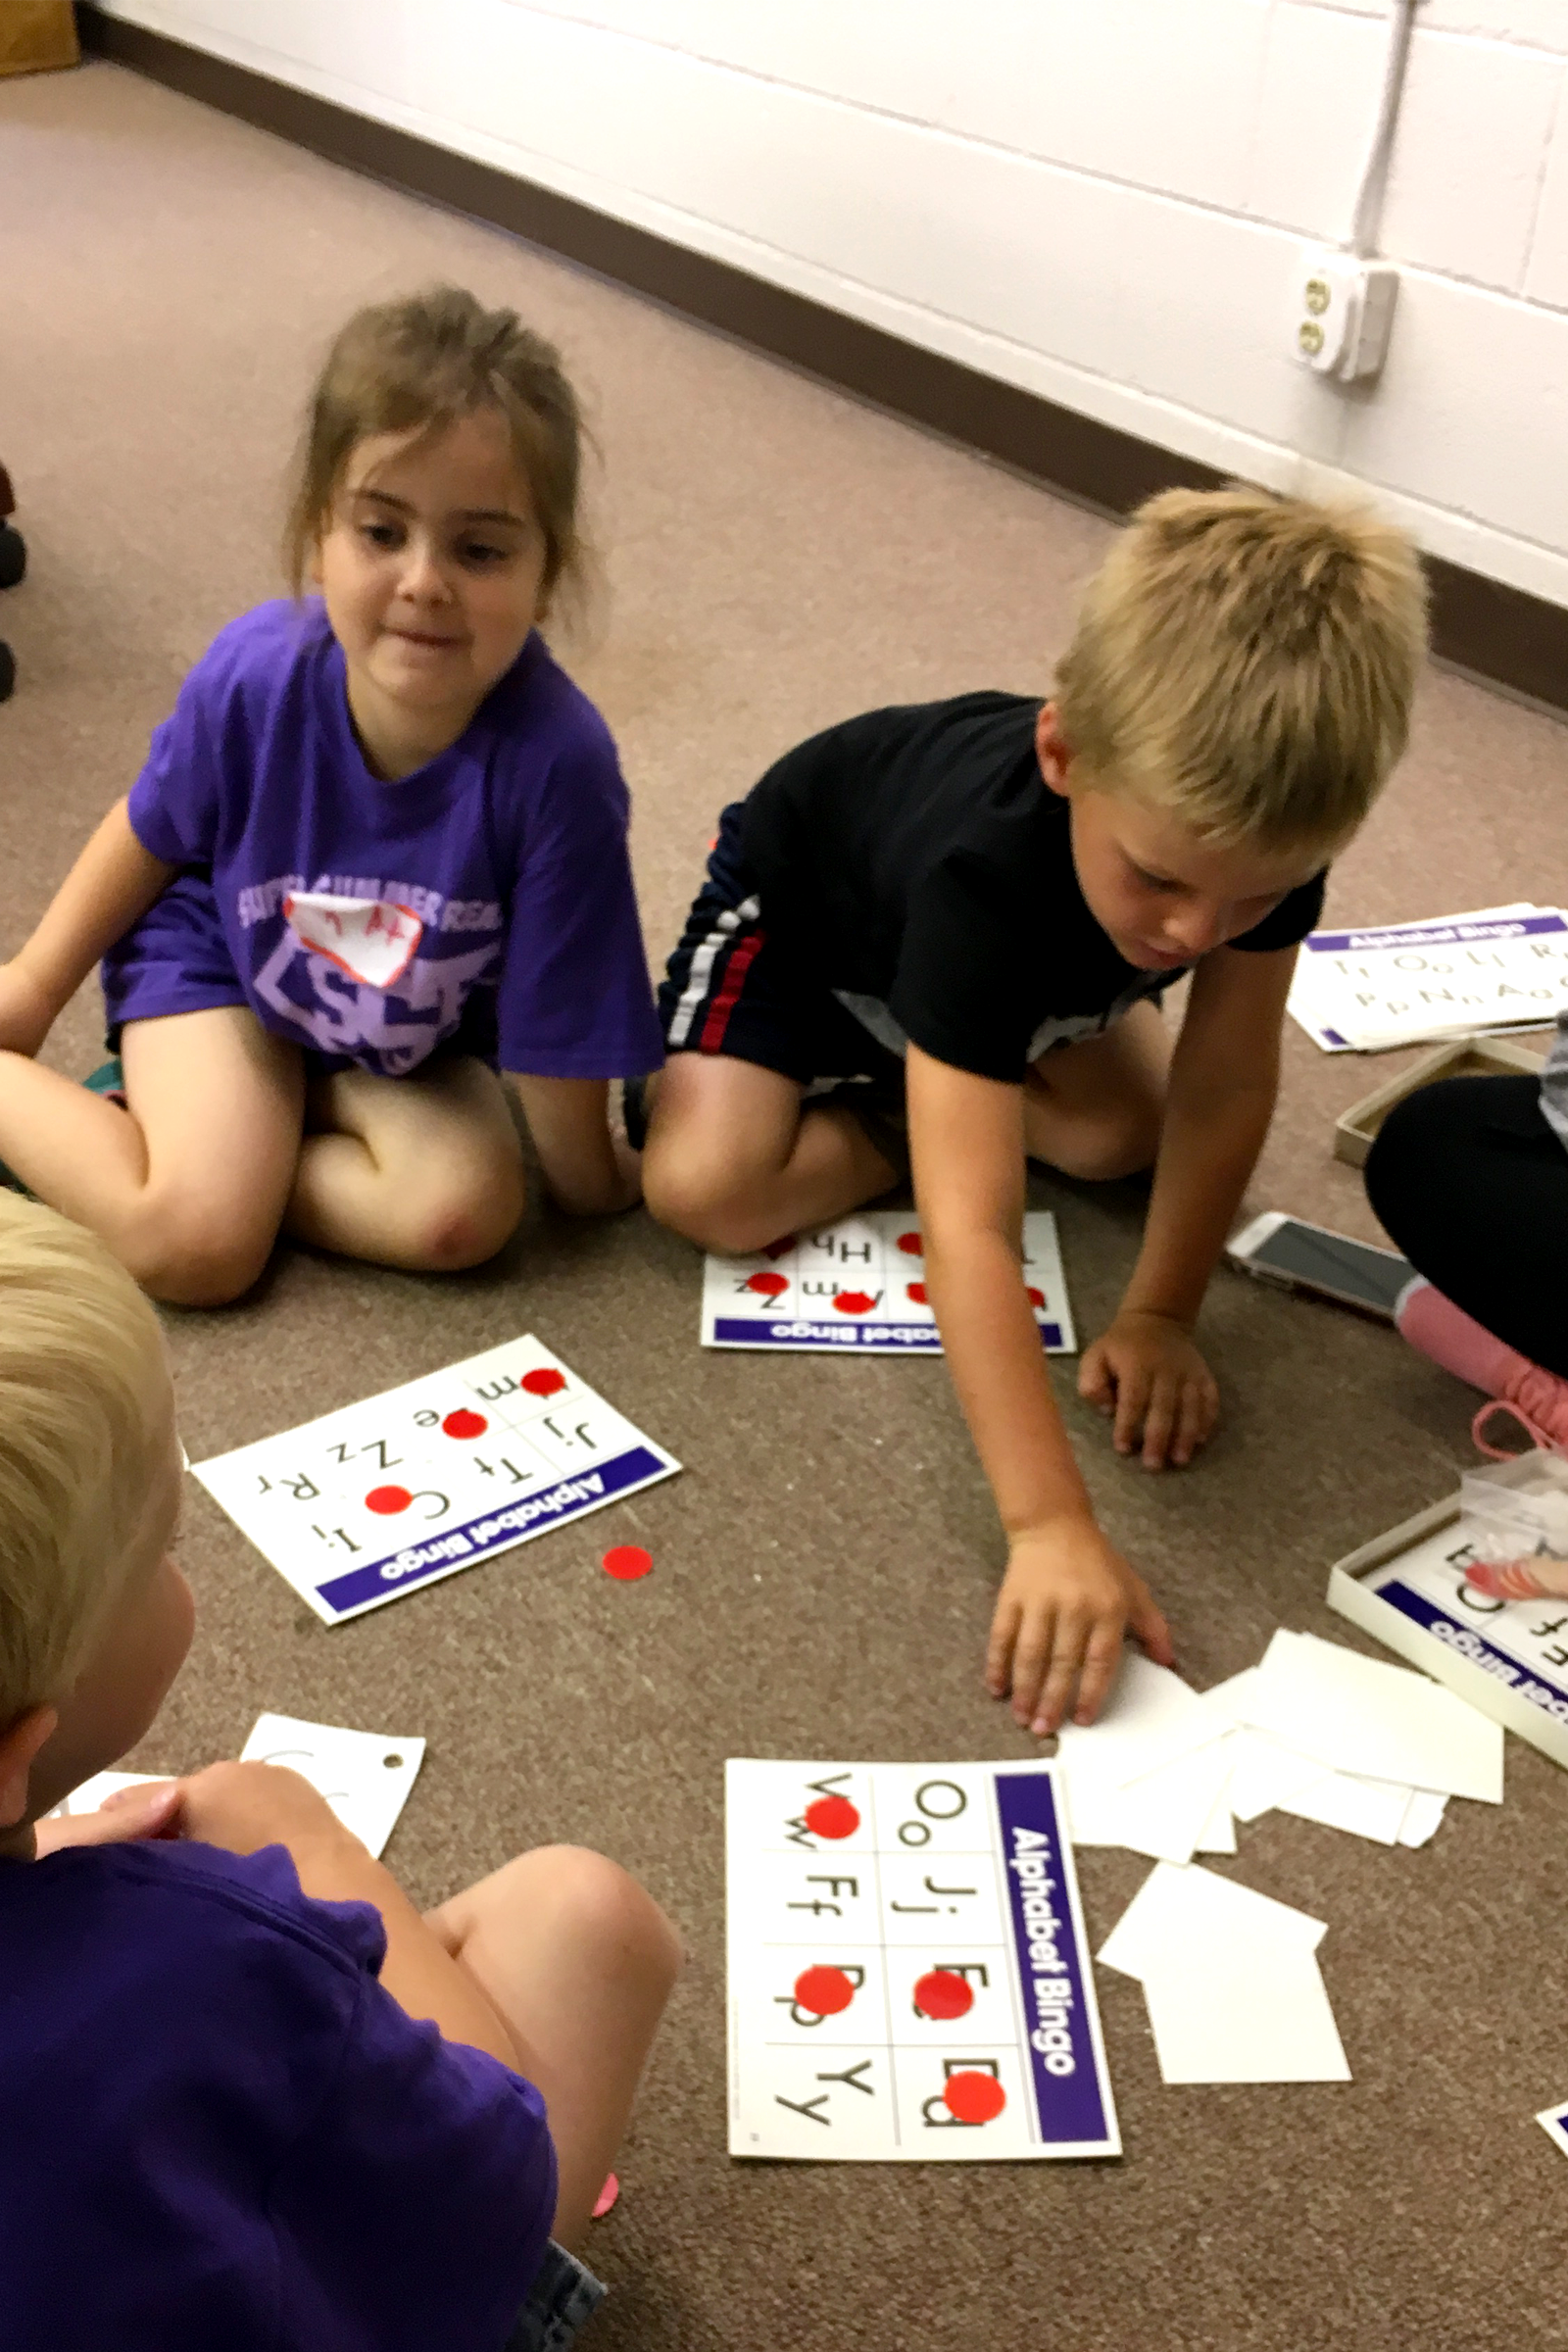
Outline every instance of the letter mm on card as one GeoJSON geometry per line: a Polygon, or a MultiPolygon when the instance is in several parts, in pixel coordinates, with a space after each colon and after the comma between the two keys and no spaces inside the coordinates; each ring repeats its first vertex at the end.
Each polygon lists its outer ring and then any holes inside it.
{"type": "Polygon", "coordinates": [[[1118,2156],[1120,2145],[1072,1861],[1052,1768],[1047,1765],[846,1765],[732,1760],[726,1767],[730,2155],[834,2161],[977,2161],[1118,2156]]]}
{"type": "Polygon", "coordinates": [[[332,1625],[488,1559],[676,1473],[681,1466],[528,1335],[281,1434],[194,1465],[194,1474],[238,1527],[323,1621],[332,1625]]]}

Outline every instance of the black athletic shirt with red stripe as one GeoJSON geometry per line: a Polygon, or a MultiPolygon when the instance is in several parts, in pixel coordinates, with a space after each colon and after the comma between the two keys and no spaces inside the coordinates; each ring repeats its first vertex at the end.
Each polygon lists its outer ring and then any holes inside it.
{"type": "MultiPolygon", "coordinates": [[[[1044,783],[1033,745],[1040,699],[984,691],[934,704],[884,709],[829,728],[783,757],[758,783],[743,806],[739,845],[769,940],[784,947],[884,1044],[900,1052],[909,1039],[941,1062],[1012,1083],[1046,1050],[1097,1032],[1142,997],[1157,998],[1181,973],[1142,971],[1121,957],[1082,898],[1071,850],[1068,802],[1044,783]]],[[[1266,953],[1298,943],[1313,926],[1323,906],[1323,873],[1291,893],[1233,948],[1266,953]]]]}

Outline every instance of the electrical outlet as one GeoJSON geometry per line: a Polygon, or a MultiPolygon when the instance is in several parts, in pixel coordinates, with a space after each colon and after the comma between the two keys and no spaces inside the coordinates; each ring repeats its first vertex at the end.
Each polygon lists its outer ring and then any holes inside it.
{"type": "Polygon", "coordinates": [[[1339,249],[1313,249],[1301,255],[1294,294],[1292,352],[1298,362],[1314,371],[1344,381],[1363,380],[1379,373],[1386,358],[1398,280],[1393,265],[1365,260],[1339,249]]]}

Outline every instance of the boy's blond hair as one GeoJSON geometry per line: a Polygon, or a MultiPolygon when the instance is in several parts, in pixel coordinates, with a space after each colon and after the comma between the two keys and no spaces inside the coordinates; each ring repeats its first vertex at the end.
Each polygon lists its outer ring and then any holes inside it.
{"type": "Polygon", "coordinates": [[[116,1597],[126,1547],[142,1516],[169,1436],[169,1385],[158,1319],[130,1277],[96,1238],[41,1205],[0,1191],[0,1728],[65,1692],[84,1664],[104,1613],[116,1597]]]}
{"type": "Polygon", "coordinates": [[[1236,485],[1216,492],[1169,491],[1139,508],[1088,589],[1074,640],[1059,667],[1055,697],[1063,736],[1089,784],[1168,810],[1201,840],[1281,850],[1337,847],[1359,827],[1405,744],[1412,697],[1426,646],[1426,592],[1418,558],[1407,536],[1363,508],[1331,507],[1236,485]]]}

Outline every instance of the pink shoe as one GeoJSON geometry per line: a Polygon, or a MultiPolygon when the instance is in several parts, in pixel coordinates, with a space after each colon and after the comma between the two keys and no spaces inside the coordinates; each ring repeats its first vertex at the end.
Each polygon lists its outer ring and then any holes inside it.
{"type": "Polygon", "coordinates": [[[1510,1394],[1483,1404],[1472,1421],[1472,1436],[1479,1450],[1495,1460],[1511,1460],[1518,1452],[1538,1448],[1568,1456],[1568,1381],[1527,1362],[1523,1374],[1510,1383],[1510,1394]],[[1496,1414],[1506,1415],[1524,1431],[1528,1444],[1523,1447],[1503,1448],[1489,1441],[1485,1428],[1496,1414]]]}
{"type": "Polygon", "coordinates": [[[1407,1342],[1446,1371],[1486,1393],[1491,1400],[1476,1413],[1471,1430],[1479,1449],[1494,1459],[1510,1459],[1508,1452],[1490,1442],[1484,1433],[1494,1412],[1505,1412],[1523,1429],[1529,1446],[1568,1455],[1568,1382],[1543,1369],[1492,1334],[1424,1279],[1418,1278],[1405,1288],[1396,1309],[1396,1325],[1407,1342]]]}

